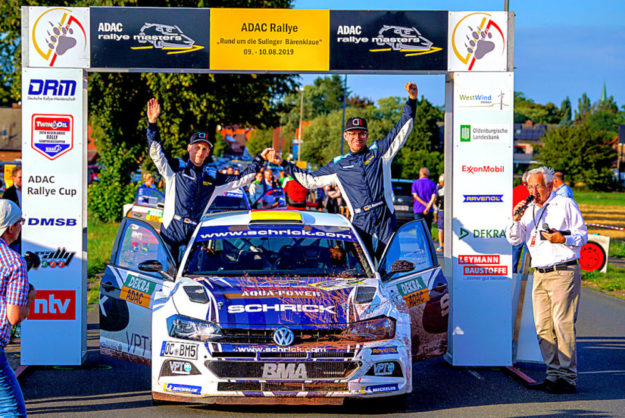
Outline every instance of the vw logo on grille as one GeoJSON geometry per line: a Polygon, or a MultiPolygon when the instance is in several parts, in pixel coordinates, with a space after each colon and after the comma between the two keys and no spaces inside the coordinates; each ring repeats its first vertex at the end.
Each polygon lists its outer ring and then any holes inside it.
{"type": "Polygon", "coordinates": [[[289,346],[293,343],[294,339],[294,334],[289,328],[285,327],[280,327],[274,332],[273,339],[276,344],[283,347],[289,346]]]}

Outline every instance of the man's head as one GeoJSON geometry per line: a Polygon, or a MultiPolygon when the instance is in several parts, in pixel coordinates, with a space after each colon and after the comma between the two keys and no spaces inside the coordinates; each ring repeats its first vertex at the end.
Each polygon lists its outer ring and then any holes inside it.
{"type": "Polygon", "coordinates": [[[428,178],[430,173],[428,168],[424,167],[422,167],[419,171],[419,178],[428,178]]]}
{"type": "Polygon", "coordinates": [[[259,171],[260,172],[257,172],[255,176],[255,180],[260,183],[261,182],[263,181],[263,172],[259,171]]]}
{"type": "Polygon", "coordinates": [[[563,173],[559,172],[555,172],[553,175],[553,186],[556,187],[556,188],[561,186],[564,182],[563,173]]]}
{"type": "Polygon", "coordinates": [[[263,173],[265,181],[269,183],[271,183],[273,180],[273,172],[269,169],[265,169],[263,173]]]}
{"type": "Polygon", "coordinates": [[[439,183],[442,187],[443,185],[444,187],[445,179],[444,173],[439,176],[439,183]]]}
{"type": "Polygon", "coordinates": [[[144,184],[149,187],[153,187],[152,186],[154,183],[154,178],[152,174],[150,173],[146,173],[144,176],[144,184]]]}
{"type": "Polygon", "coordinates": [[[21,209],[12,201],[5,199],[0,199],[0,236],[8,245],[14,242],[20,234],[23,221],[21,209]]]}
{"type": "Polygon", "coordinates": [[[228,166],[227,169],[226,173],[229,175],[234,174],[234,168],[232,166],[228,166]]]}
{"type": "Polygon", "coordinates": [[[189,159],[194,166],[199,166],[203,165],[205,161],[213,147],[213,143],[209,140],[207,134],[203,132],[195,132],[190,138],[189,143],[187,149],[189,153],[189,159]]]}
{"type": "Polygon", "coordinates": [[[351,152],[358,152],[362,150],[366,145],[368,134],[367,123],[365,119],[358,117],[353,117],[347,120],[344,133],[344,138],[347,142],[351,152]]]}
{"type": "Polygon", "coordinates": [[[14,183],[16,187],[21,189],[22,185],[22,170],[21,166],[15,166],[12,171],[13,183],[14,183]]]}
{"type": "Polygon", "coordinates": [[[535,198],[534,203],[540,207],[548,200],[552,190],[553,190],[553,169],[546,167],[540,167],[529,171],[528,176],[528,190],[535,198]]]}

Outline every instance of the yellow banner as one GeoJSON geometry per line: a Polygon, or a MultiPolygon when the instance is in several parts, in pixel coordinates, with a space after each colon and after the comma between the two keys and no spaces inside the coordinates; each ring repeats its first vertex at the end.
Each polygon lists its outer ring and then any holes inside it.
{"type": "Polygon", "coordinates": [[[248,71],[329,71],[329,10],[256,9],[232,9],[210,8],[210,70],[248,71]]]}

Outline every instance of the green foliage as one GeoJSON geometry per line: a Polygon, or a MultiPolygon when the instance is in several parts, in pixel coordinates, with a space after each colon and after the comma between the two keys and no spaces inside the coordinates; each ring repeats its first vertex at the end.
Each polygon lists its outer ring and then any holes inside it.
{"type": "Polygon", "coordinates": [[[614,267],[609,264],[608,266],[607,273],[601,273],[596,271],[590,272],[582,271],[582,281],[591,283],[602,290],[610,292],[621,291],[625,290],[625,269],[614,267]]]}
{"type": "Polygon", "coordinates": [[[583,182],[592,190],[599,190],[608,188],[612,184],[613,176],[611,168],[612,162],[616,157],[616,152],[607,142],[609,136],[603,131],[592,129],[585,123],[580,123],[570,126],[562,126],[548,131],[543,140],[543,144],[540,150],[540,154],[536,157],[541,164],[550,166],[559,171],[564,172],[573,183],[583,182]]]}
{"type": "Polygon", "coordinates": [[[265,129],[261,130],[257,130],[253,132],[251,137],[246,144],[248,152],[253,156],[260,152],[264,149],[272,146],[273,140],[273,129],[265,129]]]}
{"type": "Polygon", "coordinates": [[[586,93],[583,93],[582,97],[578,99],[578,108],[575,112],[575,120],[580,121],[587,117],[591,111],[591,103],[589,98],[586,93]]]}
{"type": "Polygon", "coordinates": [[[88,238],[87,246],[88,254],[88,276],[89,280],[96,278],[96,275],[103,273],[106,266],[110,259],[113,243],[120,225],[120,222],[108,223],[104,223],[97,221],[90,217],[88,224],[88,228],[87,232],[88,238]]]}
{"type": "Polygon", "coordinates": [[[568,108],[566,107],[568,98],[562,103],[562,108],[560,109],[552,103],[547,103],[546,105],[536,104],[532,99],[526,98],[522,92],[515,92],[514,109],[514,123],[523,123],[528,120],[530,120],[536,124],[556,124],[566,120],[570,120],[570,99],[568,102],[568,108]]]}

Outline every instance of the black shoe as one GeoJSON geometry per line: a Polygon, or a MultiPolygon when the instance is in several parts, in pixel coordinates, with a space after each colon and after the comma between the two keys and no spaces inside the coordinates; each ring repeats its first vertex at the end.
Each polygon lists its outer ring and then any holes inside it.
{"type": "Polygon", "coordinates": [[[527,388],[531,390],[541,390],[546,392],[553,393],[552,391],[556,388],[556,382],[546,379],[544,381],[540,382],[531,383],[527,384],[527,388]]]}
{"type": "Polygon", "coordinates": [[[553,388],[552,389],[549,393],[561,394],[569,394],[576,393],[576,385],[574,385],[570,383],[565,380],[559,378],[555,383],[553,388]]]}

